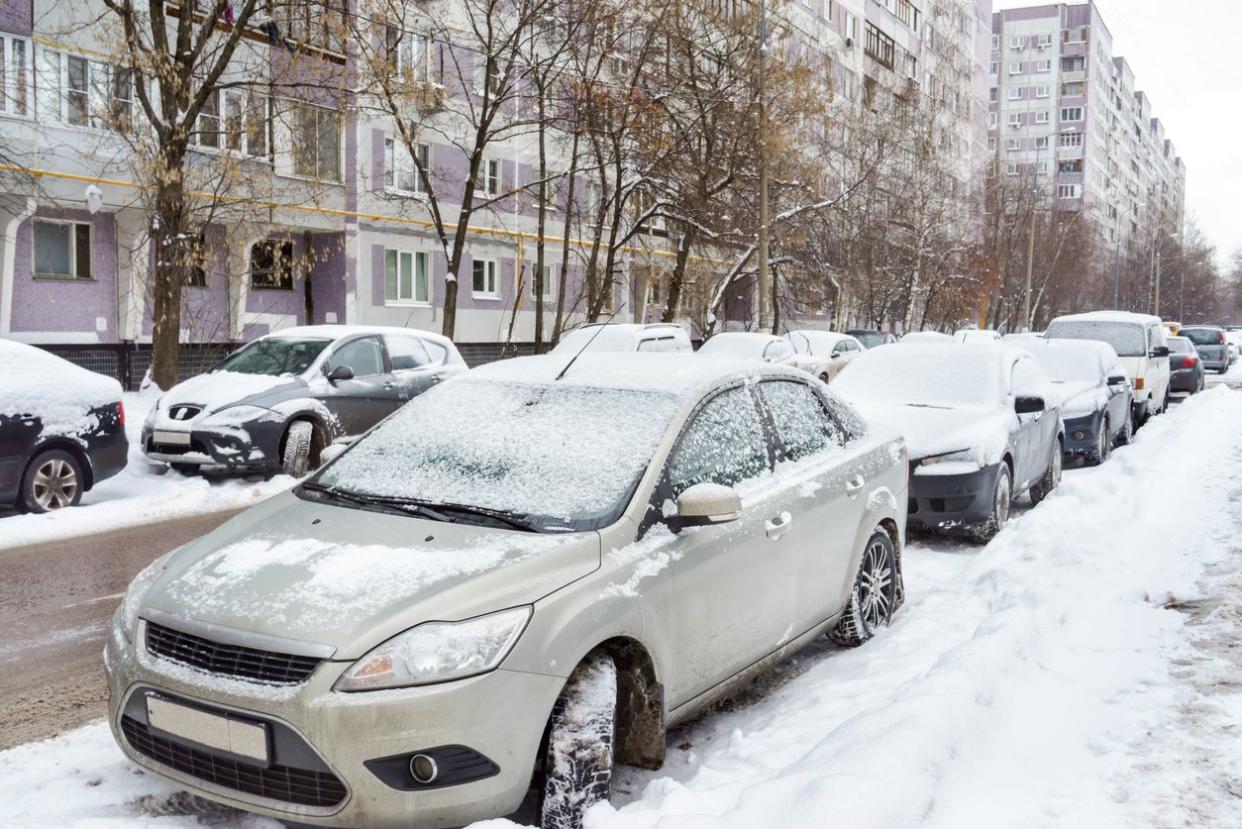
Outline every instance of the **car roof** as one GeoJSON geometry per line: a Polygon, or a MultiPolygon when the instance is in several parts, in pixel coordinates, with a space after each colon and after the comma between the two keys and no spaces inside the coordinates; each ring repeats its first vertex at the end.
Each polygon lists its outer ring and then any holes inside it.
{"type": "Polygon", "coordinates": [[[1181,330],[1203,329],[1208,330],[1222,331],[1226,330],[1222,326],[1203,324],[1198,325],[1190,325],[1182,326],[1181,330]]]}
{"type": "Polygon", "coordinates": [[[786,332],[786,337],[793,335],[804,336],[810,338],[825,340],[839,341],[843,340],[856,341],[854,335],[829,330],[815,329],[794,329],[786,332]]]}
{"type": "Polygon", "coordinates": [[[1051,351],[1077,352],[1084,355],[1094,354],[1114,362],[1119,359],[1113,346],[1109,343],[1100,341],[1069,338],[1048,338],[1032,336],[1026,339],[1018,340],[1005,340],[1015,347],[1033,353],[1035,349],[1045,349],[1051,351]]]}
{"type": "Polygon", "coordinates": [[[805,380],[809,376],[800,370],[755,360],[740,361],[735,358],[719,358],[692,353],[660,352],[587,352],[580,353],[561,380],[555,379],[569,362],[570,356],[549,354],[513,358],[485,364],[459,377],[465,380],[485,380],[542,385],[559,385],[666,393],[682,397],[694,396],[732,381],[758,376],[785,377],[805,380]]]}
{"type": "Polygon", "coordinates": [[[436,342],[456,350],[455,346],[450,339],[439,334],[425,330],[392,326],[378,326],[335,324],[320,324],[316,325],[293,326],[268,333],[261,338],[323,338],[335,340],[343,337],[368,334],[413,335],[436,342]]]}
{"type": "Polygon", "coordinates": [[[685,333],[685,328],[675,323],[587,323],[573,330],[582,330],[603,327],[607,327],[618,331],[638,333],[649,331],[660,331],[669,330],[685,333]]]}
{"type": "Polygon", "coordinates": [[[721,332],[714,335],[711,339],[723,338],[724,337],[741,341],[765,342],[771,342],[777,340],[784,340],[784,338],[776,335],[759,332],[721,332]]]}
{"type": "Polygon", "coordinates": [[[1153,315],[1122,311],[1095,311],[1084,313],[1061,316],[1054,319],[1052,323],[1069,321],[1076,322],[1112,322],[1138,324],[1162,323],[1161,318],[1153,315]]]}

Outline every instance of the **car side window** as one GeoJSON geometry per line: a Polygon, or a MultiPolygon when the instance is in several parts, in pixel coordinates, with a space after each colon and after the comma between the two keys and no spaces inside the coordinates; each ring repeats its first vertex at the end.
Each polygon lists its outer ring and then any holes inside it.
{"type": "Polygon", "coordinates": [[[791,381],[766,381],[759,384],[760,396],[773,421],[778,440],[778,460],[795,461],[832,447],[842,447],[845,442],[845,433],[832,418],[821,400],[810,387],[803,383],[791,381]]]}
{"type": "Polygon", "coordinates": [[[667,477],[674,499],[694,484],[708,482],[731,486],[759,475],[769,467],[767,443],[759,416],[749,391],[743,386],[722,391],[700,408],[682,435],[668,465],[667,477]]]}
{"type": "Polygon", "coordinates": [[[414,369],[428,365],[431,360],[421,340],[415,337],[405,336],[386,336],[385,341],[388,349],[391,364],[394,371],[414,369]]]}
{"type": "Polygon", "coordinates": [[[636,350],[640,352],[671,352],[676,350],[676,343],[673,337],[663,337],[647,339],[640,341],[636,350]]]}
{"type": "Polygon", "coordinates": [[[444,363],[448,356],[448,352],[446,348],[438,343],[423,339],[422,344],[428,353],[432,363],[438,365],[444,363]]]}
{"type": "Polygon", "coordinates": [[[326,367],[329,374],[338,367],[347,366],[352,369],[355,377],[360,377],[384,373],[383,349],[378,337],[364,337],[347,343],[336,350],[329,360],[326,367]]]}
{"type": "Polygon", "coordinates": [[[1047,383],[1044,376],[1033,359],[1029,358],[1023,358],[1014,363],[1012,378],[1012,393],[1019,397],[1047,397],[1047,383]]]}

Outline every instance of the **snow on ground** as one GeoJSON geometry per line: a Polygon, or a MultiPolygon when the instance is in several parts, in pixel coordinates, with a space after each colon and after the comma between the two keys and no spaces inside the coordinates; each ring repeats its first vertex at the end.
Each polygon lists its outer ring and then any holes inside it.
{"type": "MultiPolygon", "coordinates": [[[[1242,691],[1237,682],[1242,621],[1242,489],[1242,395],[1220,388],[1195,396],[1154,421],[1102,467],[1069,471],[1060,490],[1038,507],[1022,512],[983,550],[933,538],[914,539],[905,557],[908,600],[891,629],[856,651],[818,643],[715,713],[670,734],[668,763],[660,772],[620,769],[612,802],[593,809],[587,829],[650,827],[986,827],[1238,825],[1237,803],[1242,787],[1242,691]]],[[[0,825],[35,827],[209,826],[248,829],[276,825],[186,798],[123,761],[104,724],[98,723],[56,739],[0,753],[0,825]]]]}
{"type": "Polygon", "coordinates": [[[123,395],[129,444],[128,466],[117,475],[102,482],[85,494],[80,506],[42,515],[0,515],[0,549],[138,525],[188,515],[205,513],[251,505],[291,486],[294,479],[282,475],[266,480],[258,477],[240,478],[217,478],[189,477],[149,462],[141,453],[140,436],[143,423],[159,392],[140,392],[123,395]]]}

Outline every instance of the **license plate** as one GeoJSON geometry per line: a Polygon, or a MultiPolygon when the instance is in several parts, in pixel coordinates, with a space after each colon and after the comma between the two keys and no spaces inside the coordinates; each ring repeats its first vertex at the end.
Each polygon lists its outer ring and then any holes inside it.
{"type": "Polygon", "coordinates": [[[156,696],[148,696],[146,700],[148,723],[151,727],[201,745],[260,761],[266,765],[269,759],[267,729],[261,724],[254,724],[184,706],[156,696]]]}
{"type": "Polygon", "coordinates": [[[174,445],[189,446],[191,442],[191,433],[185,432],[156,430],[152,433],[154,442],[163,444],[174,445]]]}

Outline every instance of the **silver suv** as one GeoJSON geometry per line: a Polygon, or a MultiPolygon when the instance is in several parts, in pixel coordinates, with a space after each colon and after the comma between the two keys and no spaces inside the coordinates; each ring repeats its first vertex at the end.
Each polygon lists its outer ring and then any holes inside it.
{"type": "Polygon", "coordinates": [[[512,813],[536,785],[543,827],[577,827],[587,806],[607,796],[614,762],[659,768],[665,753],[665,729],[698,713],[744,680],[827,631],[847,646],[862,643],[887,623],[904,598],[899,557],[905,522],[907,452],[895,433],[867,425],[821,383],[794,369],[670,354],[584,354],[564,377],[565,358],[549,355],[505,361],[448,380],[409,403],[296,490],[274,498],[153,563],[136,578],[118,610],[105,652],[113,734],[131,760],[203,797],[287,820],[331,826],[453,826],[512,813]]]}

